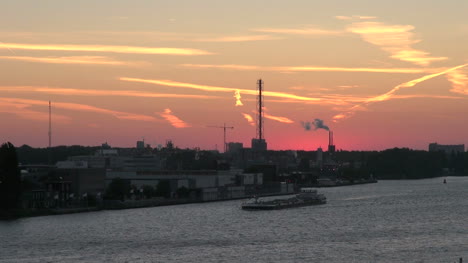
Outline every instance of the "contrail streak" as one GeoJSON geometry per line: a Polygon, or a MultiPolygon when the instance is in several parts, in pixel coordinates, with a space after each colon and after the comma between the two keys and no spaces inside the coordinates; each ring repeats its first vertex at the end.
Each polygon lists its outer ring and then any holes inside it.
{"type": "MultiPolygon", "coordinates": [[[[111,110],[84,104],[71,103],[55,102],[54,107],[63,109],[67,110],[87,112],[91,112],[104,114],[111,115],[119,119],[130,120],[134,120],[152,122],[159,122],[163,121],[152,116],[131,113],[111,110]]],[[[27,99],[13,98],[9,98],[1,97],[0,102],[6,102],[24,104],[26,108],[34,105],[44,106],[48,106],[48,101],[35,100],[27,99]]]]}
{"type": "Polygon", "coordinates": [[[105,45],[76,45],[42,44],[31,44],[9,43],[3,43],[0,48],[10,48],[28,50],[37,50],[60,51],[69,51],[92,52],[106,52],[117,53],[140,54],[147,54],[170,55],[207,55],[212,53],[205,51],[196,49],[180,48],[156,47],[123,46],[105,45]]]}
{"type": "Polygon", "coordinates": [[[359,72],[382,73],[396,73],[409,74],[422,73],[433,72],[438,69],[416,68],[374,68],[332,67],[310,66],[283,66],[277,67],[259,66],[247,65],[225,64],[218,65],[208,64],[181,64],[180,66],[192,68],[209,68],[231,70],[254,71],[262,70],[262,71],[285,72],[359,72]]]}
{"type": "Polygon", "coordinates": [[[347,112],[335,115],[333,118],[335,122],[338,120],[350,117],[358,110],[362,109],[366,106],[372,103],[389,100],[393,97],[396,92],[402,88],[406,88],[415,86],[417,84],[435,77],[449,73],[456,70],[464,67],[468,65],[468,64],[464,64],[454,67],[450,68],[440,72],[424,76],[398,85],[389,91],[383,94],[373,97],[367,99],[362,103],[354,106],[350,108],[347,112]]]}
{"type": "Polygon", "coordinates": [[[221,98],[216,96],[202,95],[180,94],[155,93],[126,90],[102,90],[80,89],[60,88],[38,87],[24,86],[20,86],[4,87],[0,86],[0,91],[17,92],[36,92],[41,93],[62,95],[75,96],[114,96],[135,97],[158,98],[171,98],[204,99],[218,99],[221,98]]]}
{"type": "MultiPolygon", "coordinates": [[[[146,83],[165,86],[194,89],[213,92],[234,92],[237,90],[241,93],[249,95],[253,95],[255,96],[259,93],[255,90],[239,89],[223,87],[212,86],[178,82],[173,81],[169,80],[161,80],[143,79],[135,78],[121,77],[120,80],[125,81],[146,83]]],[[[300,96],[292,94],[279,92],[268,91],[264,91],[263,94],[264,96],[285,98],[303,101],[320,101],[320,98],[315,98],[300,96]]]]}
{"type": "Polygon", "coordinates": [[[111,59],[106,57],[100,56],[80,56],[58,57],[41,57],[19,56],[0,56],[0,59],[7,60],[16,60],[23,61],[40,63],[63,64],[83,64],[106,65],[131,66],[139,66],[150,65],[150,63],[142,62],[131,62],[119,61],[111,59]]]}
{"type": "Polygon", "coordinates": [[[3,46],[9,50],[12,54],[17,55],[17,54],[4,43],[2,42],[0,42],[0,48],[3,46]]]}
{"type": "MultiPolygon", "coordinates": [[[[40,121],[48,121],[49,117],[49,112],[37,111],[29,109],[32,105],[28,104],[25,104],[21,102],[17,102],[3,101],[0,97],[0,113],[6,113],[15,115],[20,118],[31,120],[40,121]]],[[[69,123],[71,120],[71,118],[67,116],[55,113],[52,114],[54,120],[62,123],[69,123]]]]}

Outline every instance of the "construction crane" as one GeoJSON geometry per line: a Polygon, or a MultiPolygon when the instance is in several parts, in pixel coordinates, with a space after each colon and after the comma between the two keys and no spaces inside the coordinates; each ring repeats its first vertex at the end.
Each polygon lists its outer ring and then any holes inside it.
{"type": "Polygon", "coordinates": [[[224,152],[228,151],[227,150],[226,137],[226,129],[234,129],[234,127],[230,126],[226,126],[225,122],[223,126],[208,126],[206,127],[215,128],[221,128],[223,129],[224,141],[224,152]]]}

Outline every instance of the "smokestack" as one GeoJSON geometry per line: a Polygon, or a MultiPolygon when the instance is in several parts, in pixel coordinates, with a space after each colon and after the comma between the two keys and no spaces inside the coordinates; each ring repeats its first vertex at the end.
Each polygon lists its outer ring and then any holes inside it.
{"type": "Polygon", "coordinates": [[[334,153],[335,151],[335,146],[333,140],[333,132],[331,131],[329,131],[329,139],[328,152],[330,153],[334,153]]]}

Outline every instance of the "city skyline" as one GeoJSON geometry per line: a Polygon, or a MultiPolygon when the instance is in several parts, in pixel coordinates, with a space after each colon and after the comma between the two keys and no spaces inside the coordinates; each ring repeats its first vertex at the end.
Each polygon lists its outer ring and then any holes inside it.
{"type": "Polygon", "coordinates": [[[171,139],[179,148],[222,149],[223,135],[220,130],[207,127],[226,124],[235,128],[227,132],[227,142],[241,142],[248,147],[255,134],[256,80],[264,80],[265,112],[265,136],[270,150],[314,150],[328,145],[328,133],[323,129],[306,129],[303,124],[319,119],[334,132],[337,149],[352,150],[380,150],[396,147],[427,149],[428,143],[453,144],[467,144],[468,122],[468,56],[468,26],[464,12],[468,5],[453,0],[445,3],[424,1],[376,3],[370,1],[313,3],[309,1],[279,2],[264,1],[227,3],[215,1],[185,1],[181,3],[146,1],[135,3],[128,1],[83,1],[79,3],[47,1],[48,5],[31,1],[17,1],[4,4],[0,14],[0,118],[2,139],[17,145],[27,144],[36,147],[46,147],[48,143],[48,102],[52,101],[53,145],[99,145],[105,142],[117,147],[130,147],[143,138],[154,147],[171,139]]]}

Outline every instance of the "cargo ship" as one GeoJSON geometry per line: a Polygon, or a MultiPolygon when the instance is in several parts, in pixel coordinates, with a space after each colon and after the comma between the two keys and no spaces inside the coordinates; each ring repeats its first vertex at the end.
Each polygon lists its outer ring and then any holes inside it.
{"type": "Polygon", "coordinates": [[[272,210],[288,208],[316,205],[325,204],[326,202],[326,197],[322,194],[317,193],[317,190],[310,188],[302,188],[298,194],[293,197],[280,199],[269,200],[269,201],[259,199],[258,197],[255,197],[251,200],[242,204],[242,209],[247,210],[272,210]]]}

